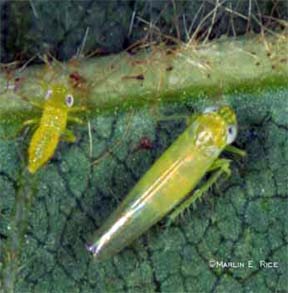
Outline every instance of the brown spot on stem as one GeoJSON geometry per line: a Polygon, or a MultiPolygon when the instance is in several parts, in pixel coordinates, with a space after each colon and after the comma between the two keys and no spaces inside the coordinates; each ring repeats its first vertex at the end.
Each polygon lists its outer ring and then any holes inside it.
{"type": "Polygon", "coordinates": [[[166,55],[170,55],[174,53],[175,52],[171,49],[169,49],[166,51],[166,55]]]}
{"type": "Polygon", "coordinates": [[[84,78],[76,71],[71,73],[70,72],[69,79],[70,77],[70,81],[72,85],[72,87],[80,89],[81,88],[83,88],[83,84],[84,85],[86,81],[85,78],[84,78]]]}
{"type": "Polygon", "coordinates": [[[15,91],[19,90],[20,87],[24,80],[23,76],[22,78],[18,77],[14,79],[14,91],[17,92],[15,91]]]}
{"type": "Polygon", "coordinates": [[[123,75],[122,80],[130,79],[143,80],[145,79],[143,74],[138,74],[140,75],[128,76],[124,76],[123,75]]]}
{"type": "Polygon", "coordinates": [[[145,64],[143,65],[147,64],[147,61],[143,60],[133,60],[132,65],[142,65],[145,64]]]}

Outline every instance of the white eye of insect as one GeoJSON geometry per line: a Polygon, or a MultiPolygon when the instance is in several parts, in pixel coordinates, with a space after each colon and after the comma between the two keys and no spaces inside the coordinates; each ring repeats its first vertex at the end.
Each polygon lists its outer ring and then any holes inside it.
{"type": "Polygon", "coordinates": [[[231,144],[236,138],[237,134],[237,126],[235,125],[229,125],[227,128],[227,144],[231,144]]]}
{"type": "Polygon", "coordinates": [[[53,92],[50,88],[49,91],[48,89],[45,96],[45,100],[48,100],[51,96],[53,92]]]}
{"type": "Polygon", "coordinates": [[[211,107],[206,107],[208,108],[204,109],[203,113],[206,114],[204,113],[209,113],[218,111],[219,107],[215,106],[209,106],[211,107]]]}
{"type": "Polygon", "coordinates": [[[72,107],[74,102],[74,100],[73,96],[69,94],[69,96],[68,94],[65,98],[65,102],[68,107],[72,107]]]}

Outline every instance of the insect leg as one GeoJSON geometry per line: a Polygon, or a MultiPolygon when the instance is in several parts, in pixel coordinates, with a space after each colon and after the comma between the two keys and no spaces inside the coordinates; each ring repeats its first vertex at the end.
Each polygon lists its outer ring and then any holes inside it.
{"type": "Polygon", "coordinates": [[[209,169],[208,172],[214,171],[214,172],[205,183],[201,186],[194,192],[185,200],[174,210],[172,212],[169,216],[168,222],[168,226],[181,214],[194,203],[197,199],[201,198],[204,193],[208,191],[211,186],[216,183],[216,182],[224,173],[228,177],[229,177],[231,172],[230,169],[230,160],[226,159],[216,159],[209,169]]]}
{"type": "Polygon", "coordinates": [[[38,124],[40,120],[40,118],[36,118],[34,119],[30,119],[23,122],[23,127],[29,126],[32,125],[38,124]]]}
{"type": "Polygon", "coordinates": [[[229,145],[225,147],[224,151],[226,151],[233,154],[237,155],[241,157],[245,157],[246,156],[246,152],[234,146],[230,145],[229,145]]]}
{"type": "Polygon", "coordinates": [[[24,121],[19,131],[22,131],[22,129],[28,126],[32,126],[31,130],[34,131],[40,123],[40,118],[35,118],[31,119],[24,121]]]}
{"type": "Polygon", "coordinates": [[[84,121],[81,119],[77,117],[72,116],[68,116],[68,119],[66,119],[70,122],[72,122],[80,124],[84,124],[84,121]]]}
{"type": "Polygon", "coordinates": [[[29,101],[30,104],[36,108],[43,109],[43,104],[39,103],[35,101],[29,101]]]}
{"type": "Polygon", "coordinates": [[[36,118],[34,119],[30,119],[25,121],[20,125],[16,127],[18,128],[13,131],[13,134],[5,135],[2,136],[2,134],[0,137],[4,139],[15,139],[23,130],[25,128],[28,126],[32,126],[33,124],[32,130],[39,124],[40,120],[40,118],[36,118]]]}
{"type": "Polygon", "coordinates": [[[210,167],[207,172],[211,172],[217,170],[221,170],[229,177],[231,172],[230,167],[231,160],[227,159],[220,158],[216,159],[210,167]]]}
{"type": "Polygon", "coordinates": [[[37,102],[38,101],[33,101],[28,98],[24,96],[20,96],[20,98],[24,100],[24,101],[28,103],[34,107],[39,109],[43,109],[43,103],[37,102]]]}
{"type": "Polygon", "coordinates": [[[61,139],[67,142],[71,142],[72,143],[76,141],[76,137],[75,136],[71,130],[66,129],[63,133],[61,137],[61,139]]]}
{"type": "Polygon", "coordinates": [[[70,109],[69,108],[69,112],[78,112],[87,111],[87,107],[83,106],[76,106],[74,107],[70,109]]]}

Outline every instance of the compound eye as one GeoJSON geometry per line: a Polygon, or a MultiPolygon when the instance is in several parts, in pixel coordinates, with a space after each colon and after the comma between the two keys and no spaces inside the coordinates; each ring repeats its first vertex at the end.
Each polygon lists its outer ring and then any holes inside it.
{"type": "Polygon", "coordinates": [[[65,102],[68,107],[72,107],[74,103],[74,99],[72,95],[71,96],[70,94],[65,97],[65,102]]]}
{"type": "Polygon", "coordinates": [[[47,91],[45,96],[45,100],[48,100],[52,95],[53,91],[50,89],[48,90],[47,91]]]}
{"type": "Polygon", "coordinates": [[[206,107],[208,108],[204,109],[203,113],[205,114],[208,113],[217,112],[219,108],[220,107],[214,106],[210,106],[212,107],[206,107]]]}
{"type": "Polygon", "coordinates": [[[236,138],[237,134],[237,126],[235,125],[229,125],[227,129],[227,144],[231,144],[236,138]]]}

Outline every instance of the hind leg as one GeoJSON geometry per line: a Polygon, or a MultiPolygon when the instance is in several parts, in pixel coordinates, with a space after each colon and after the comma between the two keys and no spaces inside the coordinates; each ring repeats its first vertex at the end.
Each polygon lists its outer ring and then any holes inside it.
{"type": "Polygon", "coordinates": [[[195,203],[196,200],[201,198],[204,193],[208,191],[210,187],[216,183],[221,176],[225,174],[228,178],[230,176],[231,172],[230,167],[230,163],[231,161],[227,159],[217,159],[212,165],[207,172],[213,172],[212,174],[207,181],[194,192],[185,200],[177,207],[172,212],[169,216],[168,225],[170,225],[179,215],[183,214],[185,210],[195,203]]]}

